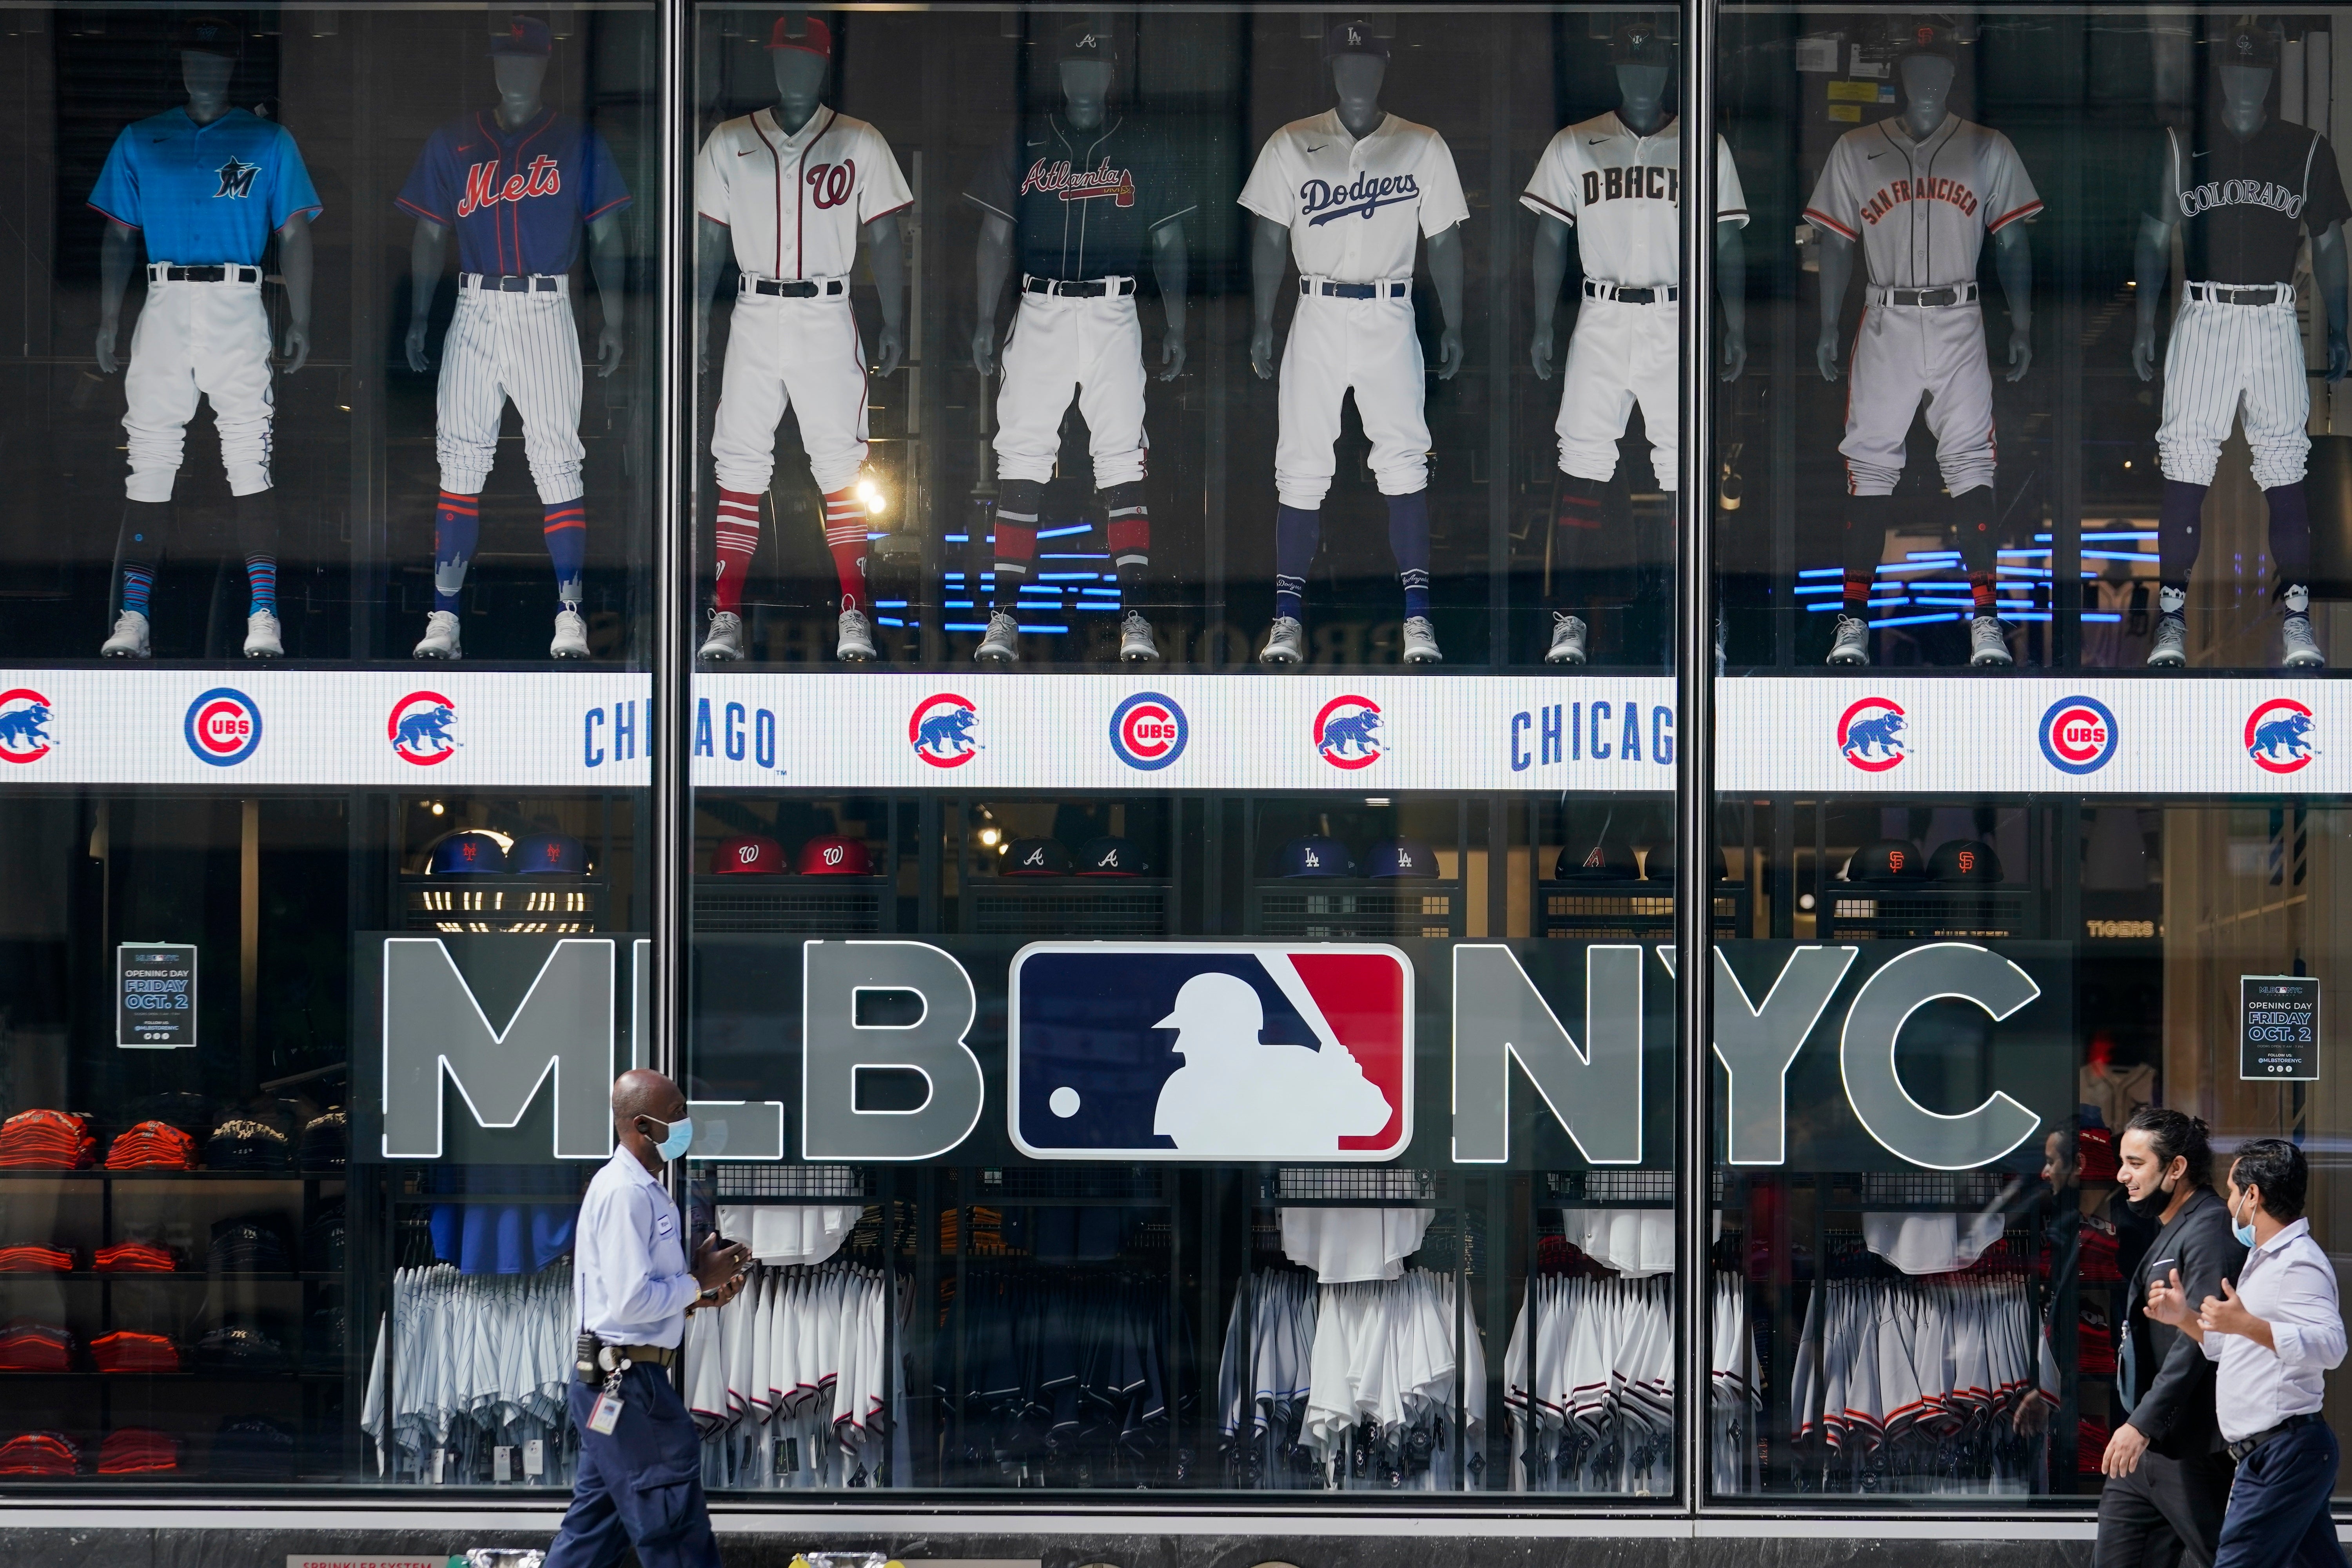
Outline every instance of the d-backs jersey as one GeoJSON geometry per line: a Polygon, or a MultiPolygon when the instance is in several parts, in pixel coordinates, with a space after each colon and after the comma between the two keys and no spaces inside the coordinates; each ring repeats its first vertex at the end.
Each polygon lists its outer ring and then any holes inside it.
{"type": "Polygon", "coordinates": [[[1914,142],[1898,115],[1847,132],[1833,145],[1803,217],[1850,240],[1861,239],[1873,285],[1911,289],[1944,288],[1974,281],[1984,237],[2040,212],[2042,205],[2011,142],[1999,132],[1949,115],[1926,140],[1914,142]]]}
{"type": "MultiPolygon", "coordinates": [[[[1545,150],[1520,200],[1528,209],[1576,226],[1582,269],[1593,279],[1636,287],[1672,286],[1679,281],[1679,204],[1680,142],[1678,116],[1647,137],[1633,133],[1612,111],[1558,132],[1545,150]]],[[[1717,219],[1745,226],[1748,218],[1742,188],[1726,141],[1717,138],[1717,219]]]]}
{"type": "Polygon", "coordinates": [[[1060,280],[1137,276],[1145,263],[1150,232],[1192,212],[1196,204],[1164,139],[1130,116],[1111,116],[1092,132],[1076,132],[1056,114],[1035,121],[980,171],[966,199],[1015,225],[1021,269],[1030,276],[1060,280]]]}
{"type": "Polygon", "coordinates": [[[401,209],[457,232],[461,271],[484,275],[566,275],[577,260],[581,226],[626,207],[631,200],[614,159],[602,136],[580,121],[548,109],[517,130],[504,128],[494,110],[481,110],[440,128],[429,138],[396,201],[401,209]]]}
{"type": "Polygon", "coordinates": [[[2258,286],[2292,281],[2303,228],[2316,236],[2352,214],[2333,150],[2325,136],[2305,126],[2271,120],[2252,136],[2242,138],[2217,124],[2194,141],[2168,127],[2156,185],[2168,209],[2158,216],[2180,226],[2187,276],[2190,280],[2258,286]]]}
{"type": "Polygon", "coordinates": [[[1269,136],[1238,199],[1241,206],[1289,228],[1293,258],[1302,275],[1360,284],[1409,277],[1414,269],[1416,235],[1434,236],[1466,219],[1468,209],[1450,149],[1437,131],[1389,114],[1367,138],[1355,139],[1334,110],[1285,125],[1269,136]]]}
{"type": "Polygon", "coordinates": [[[293,138],[284,127],[236,109],[200,127],[180,107],[126,127],[117,137],[88,202],[90,206],[124,226],[142,230],[149,260],[184,265],[253,264],[259,262],[270,234],[297,216],[323,210],[293,138]]]}
{"type": "Polygon", "coordinates": [[[752,114],[724,121],[707,137],[695,163],[695,201],[699,215],[730,227],[737,265],[748,275],[794,280],[846,277],[854,268],[860,225],[910,206],[913,199],[886,138],[872,125],[821,106],[797,133],[787,135],[764,106],[752,114]]]}

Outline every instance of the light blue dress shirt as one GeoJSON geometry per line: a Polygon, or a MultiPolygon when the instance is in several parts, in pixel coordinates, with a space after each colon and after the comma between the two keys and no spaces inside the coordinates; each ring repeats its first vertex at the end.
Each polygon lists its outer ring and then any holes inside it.
{"type": "Polygon", "coordinates": [[[608,1343],[677,1347],[683,1340],[687,1309],[701,1289],[688,1269],[681,1215],[665,1188],[625,1146],[591,1180],[580,1211],[574,1256],[574,1288],[583,1326],[608,1343]]]}

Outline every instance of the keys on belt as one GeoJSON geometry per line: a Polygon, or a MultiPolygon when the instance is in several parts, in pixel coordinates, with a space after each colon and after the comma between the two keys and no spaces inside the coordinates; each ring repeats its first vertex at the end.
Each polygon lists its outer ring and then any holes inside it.
{"type": "Polygon", "coordinates": [[[1587,278],[1582,284],[1585,298],[1645,305],[1659,302],[1677,302],[1679,298],[1679,288],[1675,286],[1651,287],[1630,287],[1600,281],[1587,278]]]}
{"type": "Polygon", "coordinates": [[[740,279],[739,292],[774,297],[802,299],[841,296],[846,292],[846,283],[842,279],[818,280],[786,280],[743,276],[740,279]]]}
{"type": "Polygon", "coordinates": [[[1075,298],[1126,297],[1135,293],[1136,280],[1131,278],[1108,278],[1077,280],[1049,279],[1024,275],[1023,286],[1025,292],[1055,297],[1075,298]]]}
{"type": "Polygon", "coordinates": [[[1327,297],[1358,300],[1408,297],[1411,287],[1410,282],[1388,281],[1374,283],[1348,283],[1301,278],[1300,293],[1306,296],[1321,295],[1327,297]]]}
{"type": "Polygon", "coordinates": [[[551,275],[497,275],[460,274],[460,287],[484,291],[510,292],[561,292],[564,279],[551,275]]]}
{"type": "Polygon", "coordinates": [[[2196,301],[2246,306],[2264,306],[2291,302],[2293,298],[2291,285],[2271,285],[2243,288],[2190,281],[2186,286],[2187,298],[2196,301]]]}
{"type": "Polygon", "coordinates": [[[260,268],[253,266],[229,265],[184,266],[159,263],[150,265],[146,270],[150,281],[162,281],[258,283],[262,276],[260,268]]]}

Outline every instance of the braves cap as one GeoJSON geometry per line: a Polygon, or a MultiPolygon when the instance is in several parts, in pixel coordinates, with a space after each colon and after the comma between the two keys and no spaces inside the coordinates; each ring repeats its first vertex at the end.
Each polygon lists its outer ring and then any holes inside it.
{"type": "Polygon", "coordinates": [[[1386,41],[1378,37],[1370,22],[1362,19],[1341,21],[1328,30],[1323,42],[1322,56],[1326,60],[1343,55],[1368,55],[1383,59],[1391,58],[1391,50],[1386,41]]]}
{"type": "Polygon", "coordinates": [[[1398,837],[1375,846],[1368,857],[1366,874],[1370,879],[1434,879],[1438,874],[1437,863],[1433,853],[1425,843],[1398,837]]]}
{"type": "Polygon", "coordinates": [[[1897,29],[1897,59],[1925,55],[1957,60],[1958,53],[1958,41],[1950,28],[1937,24],[1922,22],[1897,29]]]}
{"type": "Polygon", "coordinates": [[[243,41],[242,29],[233,21],[215,15],[205,15],[184,21],[175,32],[175,47],[181,52],[205,53],[234,59],[240,56],[243,41]]]}
{"type": "Polygon", "coordinates": [[[1894,883],[1919,879],[1927,874],[1925,859],[1916,846],[1904,838],[1886,838],[1873,842],[1857,850],[1847,864],[1846,878],[1852,883],[1894,883]]]}
{"type": "Polygon", "coordinates": [[[1583,847],[1573,844],[1563,847],[1554,866],[1554,879],[1562,881],[1630,881],[1636,879],[1637,868],[1630,848],[1614,834],[1605,834],[1583,847]]]}
{"type": "Polygon", "coordinates": [[[788,29],[796,18],[791,15],[777,17],[772,27],[771,37],[766,47],[769,50],[799,49],[829,58],[834,51],[829,26],[824,21],[813,16],[803,18],[803,29],[796,37],[788,29]]]}
{"type": "Polygon", "coordinates": [[[2270,68],[2276,68],[2280,62],[2279,37],[2271,30],[2250,22],[2242,22],[2232,26],[2221,41],[2215,56],[2215,63],[2270,68]]]}
{"type": "Polygon", "coordinates": [[[1102,836],[1092,839],[1083,846],[1077,857],[1077,875],[1084,877],[1127,877],[1141,875],[1149,868],[1139,847],[1128,838],[1113,836],[1102,836]]]}
{"type": "Polygon", "coordinates": [[[999,874],[1007,877],[1062,877],[1071,875],[1073,870],[1072,859],[1066,847],[1057,840],[1050,838],[1024,838],[1012,841],[999,858],[999,874]]]}
{"type": "Polygon", "coordinates": [[[1952,883],[1998,883],[2003,880],[2002,869],[1996,852],[1987,844],[1976,839],[1952,839],[1937,847],[1927,860],[1927,874],[1937,881],[1952,883]]]}
{"type": "Polygon", "coordinates": [[[491,39],[489,52],[492,57],[509,56],[547,58],[552,54],[552,35],[548,24],[537,18],[519,16],[511,18],[507,27],[494,34],[491,39]]]}
{"type": "Polygon", "coordinates": [[[1617,28],[1612,37],[1610,57],[1612,65],[1672,66],[1673,46],[1652,22],[1633,22],[1617,28]]]}
{"type": "Polygon", "coordinates": [[[578,838],[563,834],[550,833],[524,837],[513,845],[509,857],[510,868],[519,875],[582,876],[588,872],[588,860],[584,845],[578,838]]]}
{"type": "Polygon", "coordinates": [[[442,839],[433,849],[428,864],[428,875],[467,875],[503,874],[508,868],[507,851],[498,836],[478,829],[458,831],[442,839]]]}
{"type": "Polygon", "coordinates": [[[1081,22],[1065,27],[1058,33],[1056,57],[1062,62],[1081,61],[1109,62],[1117,57],[1117,39],[1108,29],[1081,22]]]}
{"type": "Polygon", "coordinates": [[[871,874],[870,858],[864,842],[836,835],[814,837],[801,848],[797,869],[803,876],[866,876],[871,874]]]}
{"type": "Polygon", "coordinates": [[[709,870],[714,875],[781,874],[785,869],[782,847],[775,839],[755,835],[743,835],[722,839],[714,851],[709,870]]]}
{"type": "Polygon", "coordinates": [[[1277,860],[1277,876],[1284,878],[1341,878],[1354,875],[1353,859],[1346,847],[1335,839],[1319,836],[1304,836],[1291,839],[1283,846],[1277,860]]]}

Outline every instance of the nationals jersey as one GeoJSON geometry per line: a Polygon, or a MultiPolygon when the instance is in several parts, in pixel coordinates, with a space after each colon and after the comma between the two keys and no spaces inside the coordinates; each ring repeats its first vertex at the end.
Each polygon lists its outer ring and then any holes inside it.
{"type": "Polygon", "coordinates": [[[1140,275],[1151,232],[1193,210],[1196,205],[1164,142],[1132,116],[1110,117],[1091,132],[1077,132],[1052,114],[1028,128],[998,157],[982,170],[966,199],[1015,226],[1021,270],[1030,276],[1062,281],[1140,275]]]}
{"type": "Polygon", "coordinates": [[[749,276],[793,279],[845,278],[854,269],[860,225],[911,206],[911,195],[886,138],[866,122],[821,106],[797,133],[786,135],[777,124],[771,107],[724,122],[711,132],[697,156],[694,199],[699,215],[731,228],[736,263],[749,276]]]}
{"type": "Polygon", "coordinates": [[[1387,114],[1370,135],[1358,141],[1333,110],[1285,125],[1268,138],[1238,199],[1243,207],[1289,228],[1293,258],[1301,274],[1357,284],[1411,277],[1418,235],[1434,236],[1466,219],[1469,213],[1450,149],[1436,130],[1387,114]]]}
{"type": "Polygon", "coordinates": [[[2188,279],[2255,286],[2292,282],[2303,228],[2316,237],[2351,214],[2335,153],[2324,135],[2304,126],[2270,120],[2250,138],[2217,125],[2194,143],[2168,127],[2158,188],[2166,206],[2160,221],[2180,226],[2188,279]]]}
{"type": "MultiPolygon", "coordinates": [[[[1612,111],[1558,132],[1545,150],[1520,200],[1530,210],[1577,226],[1582,269],[1593,279],[1637,287],[1671,286],[1679,280],[1679,182],[1681,152],[1678,116],[1647,137],[1633,133],[1612,111]]],[[[1748,216],[1738,173],[1725,140],[1717,137],[1717,220],[1746,226],[1748,216]]]]}
{"type": "Polygon", "coordinates": [[[1926,140],[1914,142],[1899,115],[1848,132],[1834,144],[1803,217],[1850,240],[1860,239],[1868,260],[1868,281],[1885,287],[1929,289],[1975,281],[1983,237],[2040,212],[2042,205],[2011,142],[2000,132],[1949,115],[1926,140]]]}
{"type": "Polygon", "coordinates": [[[115,139],[88,205],[126,226],[143,230],[148,259],[182,265],[254,264],[259,261],[270,234],[299,214],[317,215],[322,208],[292,136],[283,127],[237,108],[200,127],[180,107],[126,127],[115,139]]]}
{"type": "Polygon", "coordinates": [[[581,226],[627,206],[631,200],[611,152],[601,136],[583,122],[548,109],[517,130],[508,131],[492,110],[482,110],[441,127],[429,138],[395,203],[414,216],[457,232],[461,272],[487,275],[566,275],[577,261],[581,226]]]}

